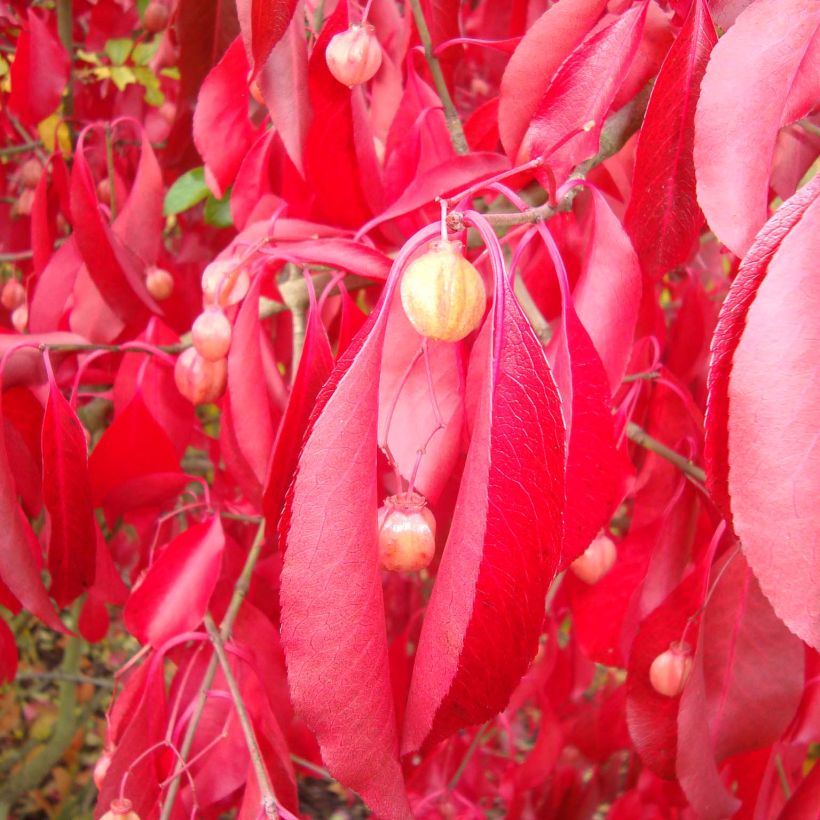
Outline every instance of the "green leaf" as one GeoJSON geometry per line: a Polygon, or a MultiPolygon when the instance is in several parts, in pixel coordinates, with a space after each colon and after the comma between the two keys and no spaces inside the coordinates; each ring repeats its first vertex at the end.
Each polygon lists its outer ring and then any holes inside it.
{"type": "Polygon", "coordinates": [[[204,179],[204,167],[197,167],[185,173],[176,180],[166,194],[164,204],[164,215],[168,216],[185,211],[197,204],[210,195],[204,179]]]}
{"type": "Polygon", "coordinates": [[[159,107],[165,100],[165,96],[160,87],[160,82],[157,76],[152,72],[150,68],[143,66],[135,66],[132,70],[137,82],[145,88],[145,101],[150,105],[159,107]]]}
{"type": "Polygon", "coordinates": [[[141,42],[136,45],[133,50],[132,59],[135,64],[139,66],[147,66],[152,57],[154,56],[158,48],[161,38],[156,37],[151,40],[146,42],[141,42]]]}
{"type": "Polygon", "coordinates": [[[228,190],[222,199],[218,200],[210,193],[205,205],[204,216],[205,223],[219,228],[232,227],[233,221],[230,209],[230,190],[228,190]]]}
{"type": "Polygon", "coordinates": [[[133,46],[132,40],[125,38],[117,38],[108,40],[105,44],[104,50],[107,55],[115,66],[119,66],[124,65],[133,46]]]}
{"type": "Polygon", "coordinates": [[[111,69],[111,79],[119,91],[123,91],[128,85],[137,82],[133,72],[129,67],[123,66],[113,66],[111,69]]]}

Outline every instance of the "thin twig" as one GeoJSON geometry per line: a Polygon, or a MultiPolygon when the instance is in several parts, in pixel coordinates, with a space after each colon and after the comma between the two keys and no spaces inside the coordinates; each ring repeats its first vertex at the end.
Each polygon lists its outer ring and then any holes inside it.
{"type": "Polygon", "coordinates": [[[478,747],[488,723],[484,723],[478,730],[475,735],[465,754],[451,779],[448,784],[448,790],[453,791],[456,787],[471,758],[478,747]]]}
{"type": "Polygon", "coordinates": [[[64,671],[37,673],[39,672],[21,671],[16,675],[16,680],[21,681],[68,681],[80,684],[89,684],[102,689],[113,689],[114,685],[112,681],[102,678],[88,676],[80,674],[69,673],[64,671]]]}
{"type": "Polygon", "coordinates": [[[267,816],[274,819],[279,817],[276,807],[276,800],[272,784],[263,759],[254,730],[238,685],[228,660],[223,641],[210,613],[206,613],[204,620],[207,631],[214,645],[214,649],[230,692],[234,707],[238,716],[249,752],[256,777],[262,796],[262,802],[267,816]]]}
{"type": "MultiPolygon", "coordinates": [[[[220,635],[223,642],[229,640],[233,624],[250,585],[250,581],[264,541],[264,519],[258,528],[241,573],[235,585],[232,597],[220,628],[220,635]]],[[[214,679],[220,661],[215,653],[211,658],[202,680],[196,705],[187,727],[180,749],[180,757],[184,761],[189,754],[194,740],[197,728],[207,703],[209,691],[214,679]]],[[[170,782],[167,796],[164,801],[160,820],[169,820],[173,811],[173,805],[179,790],[181,781],[178,773],[170,782]]]]}
{"type": "Polygon", "coordinates": [[[57,23],[58,35],[69,57],[69,74],[63,108],[64,114],[67,119],[72,117],[74,108],[73,101],[73,38],[72,34],[73,26],[73,15],[72,0],[57,0],[57,23]]]}
{"type": "Polygon", "coordinates": [[[706,482],[706,475],[704,470],[682,455],[664,445],[656,440],[638,425],[633,422],[627,422],[627,436],[631,441],[660,456],[676,466],[684,473],[702,484],[706,482]]]}
{"type": "Polygon", "coordinates": [[[440,63],[434,52],[430,34],[419,0],[410,0],[410,3],[420,40],[424,49],[425,56],[438,94],[442,102],[446,122],[454,149],[459,154],[469,154],[469,148],[460,119],[452,99],[443,74],[440,63]]]}
{"type": "Polygon", "coordinates": [[[33,151],[41,147],[42,143],[39,141],[28,141],[21,144],[0,148],[0,157],[6,157],[33,151]]]}

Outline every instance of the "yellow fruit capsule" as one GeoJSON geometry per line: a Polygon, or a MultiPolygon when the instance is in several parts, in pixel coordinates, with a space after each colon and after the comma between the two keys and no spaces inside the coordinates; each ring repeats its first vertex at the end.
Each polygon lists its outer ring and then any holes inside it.
{"type": "Polygon", "coordinates": [[[400,287],[401,300],[406,316],[420,335],[441,341],[455,342],[464,338],[480,325],[486,306],[486,292],[483,281],[475,267],[462,255],[460,242],[439,240],[432,242],[428,251],[413,261],[405,270],[400,287]]]}

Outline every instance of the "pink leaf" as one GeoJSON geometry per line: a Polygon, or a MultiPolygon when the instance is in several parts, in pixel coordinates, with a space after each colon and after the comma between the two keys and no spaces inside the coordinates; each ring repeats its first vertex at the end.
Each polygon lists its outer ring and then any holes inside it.
{"type": "Polygon", "coordinates": [[[283,514],[281,530],[288,537],[280,589],[282,638],[294,706],[316,734],[325,764],[339,781],[359,792],[374,812],[387,817],[410,817],[400,763],[389,670],[384,608],[377,550],[376,440],[378,419],[378,384],[385,325],[377,306],[360,334],[337,364],[318,399],[283,514]]]}
{"type": "Polygon", "coordinates": [[[771,745],[781,736],[791,721],[802,697],[804,678],[804,646],[776,616],[742,554],[735,554],[730,562],[717,562],[714,575],[726,566],[707,605],[702,622],[703,667],[710,735],[714,743],[716,760],[720,762],[734,755],[771,745]]]}
{"type": "Polygon", "coordinates": [[[731,523],[728,483],[728,448],[729,380],[733,363],[733,358],[745,326],[747,313],[767,272],[768,265],[784,239],[820,194],[820,174],[777,210],[760,233],[742,261],[736,277],[722,307],[711,345],[712,355],[708,377],[709,394],[707,400],[704,451],[709,491],[724,515],[731,523]]]}
{"type": "Polygon", "coordinates": [[[581,42],[599,18],[606,4],[603,0],[564,0],[549,7],[529,29],[510,58],[502,78],[498,122],[500,137],[507,154],[513,161],[518,157],[520,145],[551,79],[563,61],[581,42]]]}
{"type": "Polygon", "coordinates": [[[257,136],[248,114],[249,96],[247,84],[248,63],[241,38],[236,38],[202,83],[193,120],[193,135],[195,144],[205,164],[206,180],[214,196],[221,198],[234,179],[243,159],[257,136]]]}
{"type": "Polygon", "coordinates": [[[70,60],[61,42],[32,9],[28,9],[26,20],[16,44],[15,57],[10,69],[11,91],[8,100],[8,107],[25,125],[34,126],[54,112],[58,105],[69,76],[70,60]]]}
{"type": "Polygon", "coordinates": [[[93,584],[95,573],[95,557],[96,539],[87,456],[87,446],[84,431],[75,413],[52,380],[43,420],[42,435],[43,470],[43,499],[50,518],[50,538],[48,548],[48,568],[51,575],[51,594],[60,606],[66,606],[93,584]]]}
{"type": "Polygon", "coordinates": [[[258,81],[265,102],[270,112],[273,126],[281,138],[288,155],[298,171],[304,175],[303,159],[311,111],[308,94],[307,71],[307,45],[301,15],[295,15],[291,21],[286,32],[272,50],[262,66],[258,81]]]}
{"type": "Polygon", "coordinates": [[[816,502],[820,488],[820,446],[817,439],[817,408],[820,404],[820,382],[817,377],[820,348],[815,328],[820,296],[820,284],[812,269],[820,251],[820,200],[815,199],[781,243],[746,315],[746,324],[734,353],[728,389],[728,440],[729,488],[734,527],[741,540],[745,554],[774,610],[792,631],[815,648],[820,648],[820,564],[817,538],[820,516],[816,502]]]}
{"type": "Polygon", "coordinates": [[[514,298],[506,277],[497,277],[493,308],[473,349],[467,380],[481,386],[466,462],[448,538],[422,628],[405,715],[402,748],[405,753],[440,740],[461,727],[482,722],[502,710],[536,652],[544,614],[544,599],[558,562],[562,532],[561,512],[564,498],[564,433],[557,392],[541,345],[514,298]]]}
{"type": "Polygon", "coordinates": [[[274,47],[284,35],[297,5],[297,0],[237,0],[237,13],[251,67],[247,81],[253,81],[274,47]]]}
{"type": "MultiPolygon", "coordinates": [[[[437,427],[437,420],[429,393],[427,369],[423,359],[417,360],[406,379],[396,402],[396,394],[411,362],[420,351],[421,339],[406,317],[399,298],[395,295],[389,307],[384,309],[389,315],[379,382],[380,403],[379,422],[379,443],[384,443],[389,418],[390,424],[387,444],[402,476],[408,481],[413,473],[419,448],[437,427]]],[[[437,501],[450,478],[461,449],[463,417],[463,367],[457,346],[428,339],[428,356],[431,378],[444,427],[433,436],[420,463],[415,483],[417,490],[433,504],[437,501]]]]}
{"type": "Polygon", "coordinates": [[[705,0],[693,0],[684,26],[668,53],[654,86],[638,141],[630,202],[625,218],[625,224],[647,275],[656,278],[688,259],[694,248],[703,220],[696,198],[693,152],[694,140],[695,108],[701,82],[711,50],[717,39],[705,0]]]}
{"type": "MultiPolygon", "coordinates": [[[[561,182],[576,164],[594,155],[598,149],[602,126],[620,84],[626,75],[639,44],[646,14],[647,3],[640,3],[625,12],[610,25],[597,33],[575,50],[557,72],[540,102],[523,139],[519,155],[527,158],[545,155],[545,164],[561,182]],[[586,127],[594,122],[589,131],[583,130],[555,149],[556,145],[575,131],[586,127]]],[[[549,177],[543,169],[537,174],[545,183],[549,177]]]]}
{"type": "Polygon", "coordinates": [[[694,152],[698,200],[710,226],[720,240],[739,256],[745,254],[768,215],[769,181],[778,130],[810,112],[816,106],[820,90],[816,65],[820,56],[820,6],[812,0],[758,0],[740,14],[736,22],[714,48],[702,84],[697,108],[694,152]]]}
{"type": "Polygon", "coordinates": [[[150,567],[144,577],[132,591],[123,613],[126,627],[143,644],[152,644],[155,648],[176,635],[193,630],[200,624],[206,612],[219,575],[225,543],[224,535],[219,517],[215,515],[212,520],[192,526],[165,546],[150,567]]]}

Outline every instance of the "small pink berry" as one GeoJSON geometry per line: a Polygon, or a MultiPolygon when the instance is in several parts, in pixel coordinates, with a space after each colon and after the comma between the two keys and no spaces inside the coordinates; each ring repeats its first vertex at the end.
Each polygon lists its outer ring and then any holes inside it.
{"type": "Polygon", "coordinates": [[[26,302],[26,292],[24,287],[20,281],[16,279],[9,279],[3,287],[0,297],[0,301],[6,309],[12,311],[26,302]]]}
{"type": "Polygon", "coordinates": [[[651,685],[657,693],[670,698],[675,697],[681,694],[691,671],[692,663],[691,650],[686,644],[672,643],[670,648],[656,657],[650,666],[649,675],[651,685]]]}
{"type": "Polygon", "coordinates": [[[18,172],[18,176],[20,183],[23,187],[32,189],[36,187],[43,173],[43,166],[37,159],[31,158],[22,164],[18,172]]]}
{"type": "Polygon", "coordinates": [[[24,303],[16,308],[14,310],[11,314],[11,322],[13,326],[18,333],[23,333],[27,328],[29,317],[28,308],[24,303]]]}
{"type": "Polygon", "coordinates": [[[210,361],[214,361],[225,358],[231,345],[232,328],[230,322],[221,308],[214,306],[208,306],[195,320],[192,327],[192,340],[195,348],[202,357],[210,361]]]}
{"type": "Polygon", "coordinates": [[[201,282],[203,297],[203,306],[219,304],[224,307],[240,302],[248,292],[250,285],[250,276],[237,257],[215,260],[208,265],[203,272],[201,282]]]}
{"type": "Polygon", "coordinates": [[[223,359],[214,362],[204,359],[193,347],[187,349],[179,356],[175,365],[174,374],[176,384],[181,394],[194,404],[200,404],[214,402],[224,393],[227,381],[227,361],[223,359]]]}
{"type": "Polygon", "coordinates": [[[148,269],[146,277],[146,287],[149,293],[155,300],[160,301],[166,300],[172,295],[174,288],[174,280],[171,274],[167,270],[154,266],[148,269]]]}
{"type": "Polygon", "coordinates": [[[327,47],[325,57],[330,72],[339,82],[350,87],[367,82],[377,73],[382,61],[382,49],[371,24],[353,25],[346,31],[336,34],[330,41],[327,47]]]}
{"type": "Polygon", "coordinates": [[[583,554],[570,564],[570,568],[579,579],[588,584],[594,584],[601,580],[612,568],[617,558],[617,552],[614,542],[606,535],[600,534],[593,541],[583,554]]]}
{"type": "Polygon", "coordinates": [[[109,805],[109,810],[99,820],[140,820],[139,815],[133,811],[133,806],[130,800],[126,798],[118,798],[111,801],[109,805]]]}

